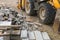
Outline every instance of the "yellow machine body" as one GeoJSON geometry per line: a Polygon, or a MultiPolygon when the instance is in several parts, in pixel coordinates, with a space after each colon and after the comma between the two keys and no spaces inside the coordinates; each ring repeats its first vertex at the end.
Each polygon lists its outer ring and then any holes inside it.
{"type": "Polygon", "coordinates": [[[60,1],[58,0],[53,0],[54,7],[56,8],[60,8],[60,1]]]}
{"type": "Polygon", "coordinates": [[[17,8],[20,9],[21,7],[21,0],[18,0],[18,3],[17,8]]]}
{"type": "Polygon", "coordinates": [[[25,6],[25,0],[18,0],[18,6],[17,4],[18,9],[26,7],[25,6]]]}
{"type": "Polygon", "coordinates": [[[24,9],[25,5],[25,0],[22,0],[22,6],[24,9]]]}
{"type": "Polygon", "coordinates": [[[60,1],[58,0],[50,0],[49,3],[57,9],[60,8],[60,1]]]}
{"type": "MultiPolygon", "coordinates": [[[[60,8],[60,1],[58,0],[48,0],[50,1],[46,1],[48,2],[57,9],[60,8]]],[[[27,0],[18,0],[18,6],[17,6],[20,10],[21,6],[23,9],[25,6],[25,1],[27,0]]]]}

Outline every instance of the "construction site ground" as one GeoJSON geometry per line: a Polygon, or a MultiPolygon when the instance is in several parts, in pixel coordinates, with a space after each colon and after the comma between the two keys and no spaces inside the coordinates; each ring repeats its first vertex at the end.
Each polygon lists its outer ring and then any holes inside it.
{"type": "MultiPolygon", "coordinates": [[[[60,34],[54,32],[52,26],[48,25],[46,25],[42,24],[42,26],[40,26],[37,28],[41,31],[48,32],[49,35],[52,40],[60,40],[60,34]]],[[[17,6],[17,0],[7,0],[3,1],[5,0],[0,0],[0,4],[3,3],[7,4],[5,5],[11,7],[17,11],[19,12],[22,13],[22,12],[19,11],[21,10],[18,10],[16,6],[17,6]]],[[[39,18],[36,16],[30,16],[26,15],[27,14],[23,11],[24,14],[28,17],[26,19],[27,21],[36,22],[40,23],[41,24],[40,22],[39,22],[39,18]]],[[[59,14],[59,10],[60,11],[59,9],[57,13],[59,14]]]]}
{"type": "MultiPolygon", "coordinates": [[[[39,30],[43,32],[47,32],[49,35],[51,39],[52,40],[60,40],[60,34],[59,34],[56,32],[54,32],[53,27],[53,25],[48,25],[42,24],[42,25],[38,27],[38,31],[39,30]]],[[[26,20],[29,21],[41,24],[39,21],[39,20],[38,16],[31,16],[25,15],[27,16],[26,20]]],[[[23,13],[25,13],[24,10],[23,13]]],[[[59,10],[58,9],[58,11],[59,11],[59,10]]]]}

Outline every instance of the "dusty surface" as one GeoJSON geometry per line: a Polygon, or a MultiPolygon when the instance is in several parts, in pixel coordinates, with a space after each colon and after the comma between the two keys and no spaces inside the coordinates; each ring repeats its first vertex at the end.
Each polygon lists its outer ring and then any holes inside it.
{"type": "MultiPolygon", "coordinates": [[[[44,25],[42,24],[41,28],[39,25],[39,29],[40,31],[44,31],[48,32],[49,35],[52,40],[60,40],[60,35],[59,34],[54,32],[52,28],[52,26],[44,25]]],[[[13,7],[11,8],[16,8],[17,4],[16,6],[17,0],[0,0],[0,3],[4,3],[8,6],[13,7]]],[[[26,20],[34,22],[39,22],[39,18],[38,17],[28,16],[26,20]]],[[[59,12],[60,11],[56,12],[59,13],[59,12]]],[[[24,11],[24,13],[25,13],[25,12],[24,11]]]]}
{"type": "MultiPolygon", "coordinates": [[[[52,27],[54,26],[52,26],[42,24],[41,28],[39,25],[38,29],[41,31],[47,32],[52,40],[60,40],[60,34],[54,32],[52,27]]],[[[37,22],[39,23],[39,18],[37,17],[28,16],[27,19],[28,21],[37,22]]]]}

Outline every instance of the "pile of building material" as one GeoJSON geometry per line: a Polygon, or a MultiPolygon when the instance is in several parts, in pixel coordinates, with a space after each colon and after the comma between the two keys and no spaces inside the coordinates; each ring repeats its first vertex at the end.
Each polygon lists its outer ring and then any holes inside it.
{"type": "MultiPolygon", "coordinates": [[[[40,31],[38,31],[38,26],[35,24],[30,22],[26,22],[25,18],[26,19],[26,16],[25,15],[23,15],[23,13],[21,12],[21,15],[17,12],[15,10],[12,10],[10,8],[3,8],[3,9],[0,9],[0,13],[2,14],[0,16],[1,16],[1,18],[3,18],[3,19],[0,19],[0,26],[2,25],[3,26],[4,25],[4,28],[5,26],[9,25],[10,28],[7,28],[7,29],[3,30],[2,34],[5,34],[6,35],[8,33],[9,34],[9,40],[52,40],[49,37],[47,32],[40,32],[40,31]],[[14,26],[15,25],[19,26],[19,27],[16,27],[14,26]],[[10,26],[14,26],[14,27],[10,27],[10,26]],[[18,39],[17,38],[16,36],[18,36],[18,39]],[[20,27],[19,25],[21,25],[20,27]],[[8,31],[8,30],[10,30],[8,31]],[[18,28],[18,29],[17,28],[18,28]],[[18,30],[18,31],[17,31],[18,30]],[[16,37],[16,38],[15,37],[16,37]]],[[[3,39],[2,37],[0,38],[1,40],[7,40],[6,38],[8,37],[4,37],[3,39]],[[5,38],[5,39],[4,39],[5,38]]]]}
{"type": "Polygon", "coordinates": [[[21,31],[21,39],[24,40],[51,40],[50,37],[49,37],[47,32],[41,32],[37,30],[35,31],[30,31],[25,30],[21,31]]]}
{"type": "Polygon", "coordinates": [[[20,24],[20,21],[22,17],[21,16],[23,15],[18,14],[18,12],[13,9],[9,7],[1,7],[0,10],[0,25],[4,25],[6,21],[6,24],[11,25],[16,25],[20,24]]]}
{"type": "MultiPolygon", "coordinates": [[[[21,32],[20,36],[15,37],[17,36],[11,36],[12,39],[19,40],[51,40],[47,32],[41,32],[37,30],[35,31],[33,31],[21,30],[21,32]],[[17,39],[17,37],[18,37],[18,38],[17,39]]],[[[5,36],[6,37],[0,37],[1,40],[6,40],[7,38],[8,37],[9,39],[10,40],[10,36],[5,36]]]]}

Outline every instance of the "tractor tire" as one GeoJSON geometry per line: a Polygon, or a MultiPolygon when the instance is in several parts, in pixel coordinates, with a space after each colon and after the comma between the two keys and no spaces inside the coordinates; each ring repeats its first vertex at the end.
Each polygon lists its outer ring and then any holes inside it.
{"type": "Polygon", "coordinates": [[[46,24],[52,24],[54,21],[56,13],[56,10],[48,3],[41,3],[40,6],[38,13],[39,18],[41,23],[46,24]]]}
{"type": "Polygon", "coordinates": [[[34,4],[33,0],[26,0],[25,4],[25,8],[26,14],[31,15],[31,16],[35,15],[34,12],[35,14],[34,8],[34,4]]]}

